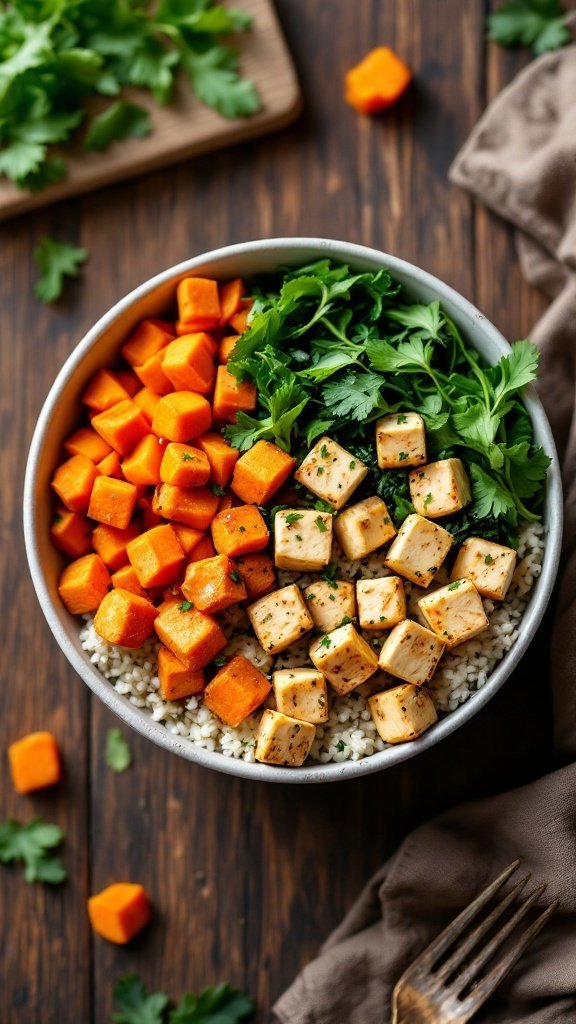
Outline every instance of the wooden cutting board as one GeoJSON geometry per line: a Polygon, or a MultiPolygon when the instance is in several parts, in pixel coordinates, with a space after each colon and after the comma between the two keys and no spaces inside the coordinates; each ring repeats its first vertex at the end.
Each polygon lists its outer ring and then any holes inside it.
{"type": "Polygon", "coordinates": [[[285,126],[297,117],[301,108],[301,96],[295,71],[271,0],[241,0],[238,5],[253,16],[252,31],[238,37],[242,73],[257,84],[262,103],[262,110],[248,119],[227,120],[197,101],[183,77],[176,85],[173,98],[168,107],[159,107],[148,93],[125,89],[125,97],[148,109],[154,129],[148,137],[113,144],[106,153],[89,153],[79,146],[66,148],[68,174],[67,179],[34,195],[18,189],[6,180],[0,180],[0,221],[58,200],[191,158],[201,153],[238,143],[285,126]]]}

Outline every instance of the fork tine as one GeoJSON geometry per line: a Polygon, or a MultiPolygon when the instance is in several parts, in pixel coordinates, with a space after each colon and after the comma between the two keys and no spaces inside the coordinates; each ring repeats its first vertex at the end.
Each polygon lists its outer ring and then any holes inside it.
{"type": "Polygon", "coordinates": [[[520,860],[516,860],[511,864],[471,903],[456,917],[424,951],[411,966],[426,967],[431,970],[433,965],[461,934],[479,912],[508,880],[520,865],[520,860]]]}
{"type": "Polygon", "coordinates": [[[454,990],[461,991],[472,982],[484,967],[494,956],[517,925],[523,918],[536,901],[546,889],[546,883],[544,883],[529,894],[513,915],[502,927],[490,941],[458,976],[453,983],[454,990]]]}
{"type": "Polygon", "coordinates": [[[525,886],[531,876],[528,874],[515,885],[497,905],[486,919],[480,923],[462,944],[457,946],[454,952],[446,962],[434,973],[434,977],[441,983],[457,970],[483,936],[487,933],[520,893],[525,886]]]}
{"type": "Polygon", "coordinates": [[[518,961],[526,949],[539,933],[560,904],[560,900],[556,899],[533,923],[530,927],[521,934],[514,947],[499,961],[495,965],[489,973],[477,983],[471,993],[463,1000],[458,1003],[463,1015],[462,1020],[466,1022],[489,997],[508,973],[518,961]]]}

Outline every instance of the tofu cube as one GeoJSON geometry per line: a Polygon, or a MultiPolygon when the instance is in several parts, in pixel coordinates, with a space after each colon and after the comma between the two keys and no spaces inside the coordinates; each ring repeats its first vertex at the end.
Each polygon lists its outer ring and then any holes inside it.
{"type": "Polygon", "coordinates": [[[426,461],[426,446],[424,421],[418,413],[413,412],[389,414],[376,421],[376,442],[378,465],[382,468],[402,468],[423,465],[426,461]]]}
{"type": "Polygon", "coordinates": [[[292,643],[313,628],[313,622],[300,591],[296,585],[292,584],[277,590],[260,598],[246,609],[252,626],[263,649],[270,654],[276,654],[288,647],[292,643]]]}
{"type": "Polygon", "coordinates": [[[317,724],[325,723],[329,716],[328,698],[326,681],[322,673],[311,668],[294,668],[274,672],[272,678],[277,707],[278,711],[295,719],[317,724]]]}
{"type": "Polygon", "coordinates": [[[452,535],[439,525],[417,514],[411,514],[406,518],[386,555],[385,563],[387,567],[405,577],[417,585],[424,588],[428,587],[447,555],[453,543],[452,535]]]}
{"type": "Polygon", "coordinates": [[[389,576],[380,578],[361,580],[356,583],[356,592],[360,627],[366,630],[382,630],[391,628],[406,618],[406,599],[403,581],[399,576],[389,576]]]}
{"type": "Polygon", "coordinates": [[[412,684],[404,684],[374,695],[367,701],[379,735],[386,743],[395,744],[415,739],[437,721],[437,713],[429,694],[420,687],[412,684]]]}
{"type": "Polygon", "coordinates": [[[343,620],[352,620],[356,614],[356,605],[354,584],[348,581],[336,580],[330,582],[323,580],[319,580],[304,589],[304,595],[307,607],[311,615],[316,628],[324,633],[330,632],[343,624],[343,620]]]}
{"type": "Polygon", "coordinates": [[[332,543],[333,517],[330,513],[321,513],[314,510],[293,509],[279,511],[274,518],[275,560],[276,567],[296,571],[317,571],[327,566],[330,560],[332,543]]]}
{"type": "Polygon", "coordinates": [[[458,579],[420,599],[418,603],[421,612],[431,629],[451,648],[478,635],[490,625],[484,609],[481,597],[475,585],[469,579],[458,579]]]}
{"type": "Polygon", "coordinates": [[[393,676],[418,686],[428,683],[432,677],[445,648],[444,639],[439,639],[435,633],[413,621],[406,619],[393,628],[383,645],[378,661],[379,667],[393,676]]]}
{"type": "Polygon", "coordinates": [[[409,482],[411,499],[417,513],[428,518],[437,518],[457,512],[470,502],[471,498],[470,482],[461,459],[450,458],[427,464],[418,470],[413,470],[409,475],[409,482]]]}
{"type": "Polygon", "coordinates": [[[361,559],[383,545],[397,534],[385,503],[378,497],[369,497],[354,505],[348,507],[335,519],[334,528],[336,537],[347,558],[352,559],[361,559]]]}
{"type": "Polygon", "coordinates": [[[263,714],[260,723],[255,752],[255,759],[266,764],[300,767],[307,757],[315,737],[316,728],[313,724],[295,719],[277,711],[266,709],[263,714]]]}
{"type": "Polygon", "coordinates": [[[352,624],[346,624],[313,641],[309,649],[309,655],[316,668],[324,674],[337,694],[342,695],[349,693],[368,679],[376,672],[378,665],[378,657],[356,630],[352,624]]]}
{"type": "Polygon", "coordinates": [[[320,498],[328,502],[337,510],[343,507],[364,478],[368,470],[365,464],[327,436],[323,436],[315,445],[305,458],[294,475],[294,478],[320,498]]]}
{"type": "Polygon", "coordinates": [[[482,596],[494,600],[503,600],[510,586],[516,565],[516,552],[511,548],[479,538],[467,538],[463,543],[457,555],[451,575],[452,581],[464,578],[470,579],[482,596]]]}

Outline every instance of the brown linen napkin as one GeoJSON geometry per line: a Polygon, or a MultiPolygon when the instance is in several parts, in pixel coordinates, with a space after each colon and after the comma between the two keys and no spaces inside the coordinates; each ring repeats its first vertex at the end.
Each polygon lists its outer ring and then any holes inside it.
{"type": "Polygon", "coordinates": [[[561,899],[561,909],[488,1005],[476,1018],[479,1024],[576,1024],[576,362],[576,45],[537,59],[491,104],[451,168],[451,178],[518,228],[518,250],[525,275],[554,299],[531,335],[542,351],[540,391],[554,431],[563,468],[566,521],[562,577],[554,629],[552,672],[556,741],[560,762],[575,762],[523,788],[455,809],[416,830],[374,877],[314,962],[307,966],[273,1009],[284,1024],[377,1024],[389,1021],[391,990],[403,970],[445,924],[514,858],[521,855],[523,866],[550,884],[548,892],[561,899]]]}

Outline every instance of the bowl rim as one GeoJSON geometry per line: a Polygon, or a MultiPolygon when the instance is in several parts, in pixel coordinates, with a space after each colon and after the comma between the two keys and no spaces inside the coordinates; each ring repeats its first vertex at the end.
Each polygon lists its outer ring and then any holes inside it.
{"type": "Polygon", "coordinates": [[[207,750],[168,731],[163,723],[153,721],[150,712],[137,708],[115,690],[110,683],[71,642],[63,627],[63,620],[68,614],[53,601],[45,580],[37,537],[40,515],[34,500],[34,484],[52,417],[62,389],[87,354],[119,316],[161,285],[208,264],[260,252],[272,254],[274,250],[290,251],[296,256],[305,251],[308,262],[311,250],[317,250],[317,258],[329,258],[354,263],[375,263],[413,279],[416,288],[423,286],[434,290],[441,302],[447,301],[458,307],[459,316],[479,324],[490,342],[504,354],[509,350],[509,344],[493,324],[464,296],[432,274],[403,259],[373,248],[336,239],[309,237],[274,237],[227,245],[194,256],[162,271],[137,286],[105,312],[74,348],[57,375],[40,412],[30,446],[24,483],[23,512],[25,547],[32,580],[42,611],[59,646],[77,673],[106,706],[128,725],[163,748],[201,766],[251,780],[290,784],[331,782],[351,779],[381,771],[426,751],[454,732],[481,710],[501,687],[520,661],[539,626],[552,593],[559,565],[562,533],[563,504],[559,462],[552,433],[543,407],[532,386],[527,388],[523,397],[529,413],[552,460],[547,485],[546,541],[544,558],[534,597],[522,616],[523,631],[492,672],[484,686],[415,741],[391,746],[356,761],[317,763],[289,769],[252,762],[207,750]]]}

